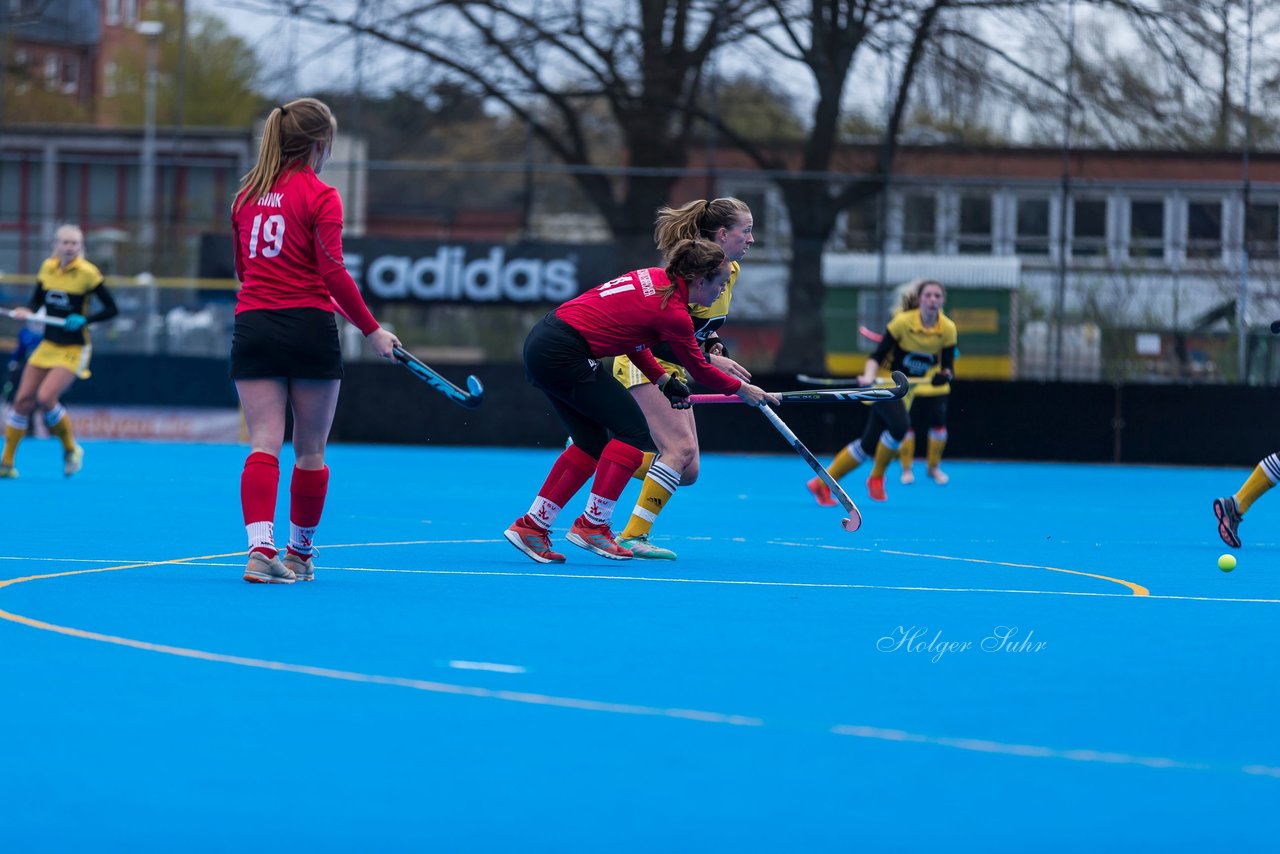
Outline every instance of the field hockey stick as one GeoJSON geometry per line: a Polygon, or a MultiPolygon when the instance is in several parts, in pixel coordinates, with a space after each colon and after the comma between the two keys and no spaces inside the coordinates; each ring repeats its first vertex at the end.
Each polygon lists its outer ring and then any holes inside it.
{"type": "Polygon", "coordinates": [[[797,381],[818,386],[840,387],[841,388],[858,385],[860,378],[856,377],[817,377],[805,374],[796,374],[797,381]]]}
{"type": "MultiPolygon", "coordinates": [[[[863,402],[895,399],[903,397],[909,388],[910,382],[902,372],[895,371],[891,374],[895,384],[891,386],[875,386],[821,390],[805,390],[776,393],[783,403],[810,402],[815,403],[848,401],[863,402]]],[[[718,403],[741,403],[746,402],[738,395],[696,394],[689,397],[689,401],[695,404],[718,403]]]]}
{"type": "Polygon", "coordinates": [[[469,375],[466,380],[469,391],[465,391],[450,382],[426,364],[398,345],[393,350],[394,358],[419,378],[457,404],[465,408],[473,409],[481,405],[483,401],[484,390],[480,381],[473,375],[469,375]]]}
{"type": "Polygon", "coordinates": [[[872,330],[865,326],[859,326],[859,332],[863,337],[876,344],[880,344],[883,339],[883,333],[879,333],[872,330]]]}
{"type": "Polygon", "coordinates": [[[51,316],[35,314],[30,314],[25,317],[19,317],[14,309],[0,308],[0,314],[12,318],[26,322],[35,322],[50,326],[62,327],[66,325],[65,319],[51,316]]]}
{"type": "Polygon", "coordinates": [[[828,487],[841,506],[850,515],[841,521],[842,528],[849,532],[855,532],[861,527],[862,517],[857,507],[838,483],[827,471],[795,434],[769,406],[762,404],[758,408],[791,445],[794,450],[801,456],[828,487]]]}

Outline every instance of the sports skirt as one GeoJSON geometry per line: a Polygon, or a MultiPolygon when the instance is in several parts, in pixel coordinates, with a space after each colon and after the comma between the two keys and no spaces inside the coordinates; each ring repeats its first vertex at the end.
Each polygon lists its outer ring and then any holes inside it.
{"type": "Polygon", "coordinates": [[[284,378],[322,380],[342,379],[343,367],[336,321],[333,312],[315,308],[289,308],[285,309],[256,309],[236,313],[230,360],[230,375],[232,379],[284,378]]]}

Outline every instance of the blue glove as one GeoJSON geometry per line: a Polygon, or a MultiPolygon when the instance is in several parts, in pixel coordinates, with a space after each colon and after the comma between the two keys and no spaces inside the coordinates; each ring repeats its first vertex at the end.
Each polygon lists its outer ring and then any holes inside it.
{"type": "Polygon", "coordinates": [[[64,328],[69,331],[76,331],[82,328],[86,322],[85,316],[78,314],[72,314],[65,318],[64,328]]]}

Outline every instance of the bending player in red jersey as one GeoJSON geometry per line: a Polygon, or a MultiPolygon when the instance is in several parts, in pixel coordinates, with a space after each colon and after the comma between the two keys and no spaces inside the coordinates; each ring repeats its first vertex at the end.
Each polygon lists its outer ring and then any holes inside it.
{"type": "MultiPolygon", "coordinates": [[[[652,436],[663,460],[654,466],[657,454],[649,453],[634,476],[642,480],[642,487],[629,520],[619,536],[619,542],[639,559],[677,559],[675,551],[651,543],[649,537],[660,514],[670,506],[678,488],[695,484],[700,470],[700,449],[695,418],[691,410],[678,411],[666,406],[662,394],[624,355],[614,359],[613,376],[627,387],[645,414],[652,436]]],[[[695,326],[695,336],[707,354],[707,361],[722,371],[748,383],[752,374],[728,355],[717,333],[726,321],[741,262],[753,242],[753,214],[745,203],[733,197],[691,201],[678,208],[660,208],[655,227],[655,243],[664,255],[682,239],[706,238],[723,247],[730,262],[731,274],[719,298],[710,306],[690,305],[689,310],[695,326]]],[[[687,373],[659,347],[654,352],[664,370],[685,382],[687,373]]]]}
{"type": "Polygon", "coordinates": [[[689,387],[663,370],[648,347],[665,341],[695,380],[715,391],[738,395],[750,404],[779,403],[778,397],[709,366],[695,338],[688,303],[709,306],[720,296],[731,272],[724,250],[713,241],[684,239],[669,254],[667,267],[634,270],[588,291],[547,314],[530,332],[523,349],[527,376],[547,397],[573,441],[557,460],[529,510],[505,531],[506,539],[537,563],[564,562],[565,556],[551,549],[550,530],[562,507],[595,475],[585,512],[570,526],[568,541],[609,559],[630,559],[631,551],[618,545],[610,528],[614,506],[629,478],[653,444],[643,412],[626,388],[601,367],[600,359],[625,353],[677,408],[688,408],[689,387]]]}
{"type": "Polygon", "coordinates": [[[306,97],[273,109],[265,124],[256,166],[243,178],[231,213],[236,270],[240,282],[231,355],[231,371],[243,410],[251,449],[241,477],[241,498],[250,554],[243,579],[252,583],[286,583],[314,579],[313,538],[324,508],[329,472],[323,458],[336,407],[343,370],[334,305],[364,333],[377,355],[390,359],[399,340],[375,321],[347,270],[342,255],[342,204],[337,191],[316,177],[329,158],[337,125],[327,105],[306,97]],[[291,477],[290,532],[287,550],[282,560],[275,545],[273,527],[287,409],[292,409],[295,464],[291,477]]]}

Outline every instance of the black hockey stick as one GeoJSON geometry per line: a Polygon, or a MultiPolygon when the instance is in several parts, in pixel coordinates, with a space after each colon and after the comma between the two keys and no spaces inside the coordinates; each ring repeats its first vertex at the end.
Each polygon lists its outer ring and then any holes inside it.
{"type": "Polygon", "coordinates": [[[841,521],[842,528],[849,532],[855,532],[861,527],[862,517],[857,507],[838,483],[827,471],[795,434],[769,406],[761,404],[758,408],[791,445],[794,450],[806,461],[813,470],[826,484],[834,496],[849,516],[841,521]]]}
{"type": "Polygon", "coordinates": [[[480,381],[473,375],[469,375],[466,380],[468,391],[463,390],[450,382],[426,364],[401,347],[395,347],[392,352],[396,360],[407,368],[416,376],[460,406],[471,409],[480,406],[483,401],[484,390],[480,381]]]}
{"type": "MultiPolygon", "coordinates": [[[[896,399],[904,396],[911,385],[908,379],[902,372],[896,371],[892,375],[894,384],[890,386],[874,386],[818,390],[789,391],[777,393],[783,403],[808,402],[873,401],[896,399]]],[[[698,394],[690,396],[689,401],[696,404],[713,403],[743,403],[743,399],[735,395],[698,394]]]]}

